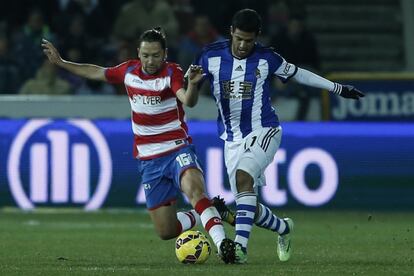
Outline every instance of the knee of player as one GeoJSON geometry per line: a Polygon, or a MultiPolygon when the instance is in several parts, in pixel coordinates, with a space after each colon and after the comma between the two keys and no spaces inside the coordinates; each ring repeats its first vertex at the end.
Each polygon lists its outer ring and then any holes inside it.
{"type": "Polygon", "coordinates": [[[181,181],[182,185],[188,184],[195,185],[203,186],[204,182],[204,178],[203,175],[200,170],[199,170],[195,168],[190,168],[186,170],[181,174],[181,181]]]}
{"type": "Polygon", "coordinates": [[[248,186],[253,185],[254,182],[252,177],[250,174],[243,170],[238,169],[236,172],[236,181],[239,186],[239,184],[241,185],[248,186]]]}
{"type": "Polygon", "coordinates": [[[197,171],[195,170],[187,170],[183,175],[181,179],[181,188],[182,190],[187,196],[190,200],[197,199],[198,199],[204,196],[205,192],[204,187],[204,183],[202,175],[197,171]]]}
{"type": "Polygon", "coordinates": [[[158,232],[158,236],[159,236],[161,240],[169,240],[174,238],[177,237],[177,232],[175,231],[170,231],[167,229],[168,230],[163,230],[158,232]]]}
{"type": "Polygon", "coordinates": [[[201,199],[205,197],[205,193],[203,188],[198,187],[194,187],[194,188],[189,190],[186,194],[188,198],[191,202],[191,203],[195,203],[199,201],[201,199]]]}

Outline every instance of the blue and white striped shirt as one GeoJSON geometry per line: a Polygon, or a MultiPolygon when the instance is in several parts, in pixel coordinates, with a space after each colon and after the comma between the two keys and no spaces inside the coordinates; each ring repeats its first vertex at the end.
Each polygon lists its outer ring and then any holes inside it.
{"type": "Polygon", "coordinates": [[[279,126],[279,121],[274,109],[271,104],[270,93],[270,87],[272,75],[278,76],[282,81],[286,81],[295,74],[297,70],[296,66],[287,62],[278,54],[270,48],[256,44],[251,54],[247,57],[243,59],[239,59],[233,56],[231,52],[231,42],[228,40],[213,43],[206,46],[195,62],[202,67],[210,82],[211,90],[215,98],[216,104],[218,108],[218,117],[217,121],[220,138],[227,141],[239,141],[253,131],[262,127],[275,127],[279,126]]]}

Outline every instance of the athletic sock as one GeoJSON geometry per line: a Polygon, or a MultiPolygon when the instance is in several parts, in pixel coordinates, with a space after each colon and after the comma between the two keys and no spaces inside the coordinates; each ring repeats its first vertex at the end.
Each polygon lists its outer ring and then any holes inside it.
{"type": "Polygon", "coordinates": [[[284,220],[279,218],[274,214],[272,212],[268,207],[260,203],[259,204],[259,215],[255,223],[258,227],[265,228],[278,233],[281,235],[289,233],[289,228],[287,224],[284,220]]]}
{"type": "Polygon", "coordinates": [[[212,205],[211,201],[207,198],[203,198],[197,202],[195,206],[195,210],[200,216],[201,221],[205,229],[209,234],[218,249],[220,248],[220,245],[223,239],[225,239],[225,233],[220,216],[216,208],[212,205]]]}
{"type": "Polygon", "coordinates": [[[246,251],[247,247],[248,241],[252,227],[254,222],[255,210],[256,212],[257,197],[255,193],[249,192],[243,192],[236,195],[236,211],[237,209],[236,218],[236,235],[235,242],[240,244],[246,251]]]}
{"type": "Polygon", "coordinates": [[[200,224],[200,218],[199,216],[194,209],[191,210],[183,212],[178,212],[177,215],[178,225],[177,229],[178,235],[186,231],[191,229],[197,225],[200,224]]]}

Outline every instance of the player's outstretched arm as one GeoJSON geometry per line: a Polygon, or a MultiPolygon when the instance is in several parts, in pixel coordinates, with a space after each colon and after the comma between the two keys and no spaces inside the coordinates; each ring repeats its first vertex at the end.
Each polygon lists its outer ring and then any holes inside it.
{"type": "Polygon", "coordinates": [[[307,70],[298,67],[297,73],[292,78],[299,83],[317,88],[325,89],[336,94],[341,96],[341,97],[359,100],[359,98],[364,97],[364,94],[359,90],[350,85],[343,85],[335,83],[316,74],[307,70]]]}
{"type": "Polygon", "coordinates": [[[187,89],[181,88],[183,89],[178,90],[176,94],[179,100],[185,105],[190,107],[194,107],[197,104],[198,100],[198,84],[204,76],[202,67],[197,65],[190,65],[190,66],[186,74],[186,76],[188,80],[188,84],[187,89]]]}
{"type": "Polygon", "coordinates": [[[41,45],[45,54],[48,58],[50,62],[71,72],[82,77],[94,80],[106,81],[105,73],[105,69],[106,68],[91,64],[83,64],[71,62],[66,60],[62,59],[58,51],[51,42],[47,41],[46,39],[42,39],[41,45]]]}

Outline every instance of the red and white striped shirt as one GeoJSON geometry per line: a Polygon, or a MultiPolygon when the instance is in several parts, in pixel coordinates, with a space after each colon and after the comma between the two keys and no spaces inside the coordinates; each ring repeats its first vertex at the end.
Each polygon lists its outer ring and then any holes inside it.
{"type": "Polygon", "coordinates": [[[184,78],[182,70],[178,64],[165,62],[157,74],[151,75],[144,73],[142,69],[142,63],[138,60],[129,60],[117,66],[106,69],[105,74],[107,81],[115,84],[124,83],[130,102],[132,113],[132,127],[134,135],[134,156],[142,160],[150,159],[159,157],[176,150],[191,142],[187,126],[184,120],[184,111],[181,103],[176,96],[176,92],[183,87],[184,78]]]}

